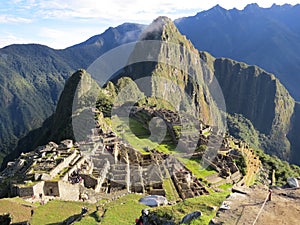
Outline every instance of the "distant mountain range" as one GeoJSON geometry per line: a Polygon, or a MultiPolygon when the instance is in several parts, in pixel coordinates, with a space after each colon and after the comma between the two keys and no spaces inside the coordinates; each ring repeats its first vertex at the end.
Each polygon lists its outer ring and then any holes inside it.
{"type": "MultiPolygon", "coordinates": [[[[17,141],[31,130],[39,127],[54,111],[65,82],[75,70],[82,68],[86,69],[92,62],[104,53],[122,44],[136,41],[145,27],[144,25],[126,23],[114,28],[109,28],[103,34],[95,36],[80,44],[61,50],[56,50],[40,45],[13,45],[0,49],[0,125],[0,157],[8,154],[16,147],[17,141]]],[[[274,6],[268,9],[263,9],[254,4],[248,6],[243,10],[226,10],[218,6],[206,11],[200,12],[196,16],[175,20],[176,27],[194,44],[197,49],[206,51],[217,57],[226,57],[252,64],[259,65],[267,71],[272,72],[278,77],[296,99],[300,99],[300,94],[296,87],[300,82],[300,26],[297,22],[300,16],[300,6],[274,6]]],[[[223,90],[229,113],[238,113],[250,120],[256,130],[263,135],[256,138],[264,139],[264,148],[269,152],[274,152],[279,156],[299,164],[299,155],[296,149],[300,147],[298,134],[300,130],[300,107],[275,77],[261,69],[231,60],[222,58],[216,59],[203,51],[200,56],[215,68],[215,74],[218,79],[223,90]]],[[[18,152],[22,151],[22,142],[20,142],[18,152]]],[[[38,136],[30,136],[35,140],[38,136]]],[[[48,125],[54,120],[48,120],[48,125]]]]}
{"type": "Polygon", "coordinates": [[[300,21],[300,5],[291,6],[286,4],[282,6],[274,5],[270,8],[261,8],[256,4],[249,4],[242,10],[233,9],[227,10],[218,5],[209,10],[200,12],[194,16],[177,19],[175,23],[181,33],[187,36],[192,42],[198,50],[206,51],[217,57],[225,57],[244,62],[251,65],[256,65],[274,74],[285,86],[296,100],[300,101],[300,92],[299,88],[300,80],[300,25],[298,21],[300,21]]]}

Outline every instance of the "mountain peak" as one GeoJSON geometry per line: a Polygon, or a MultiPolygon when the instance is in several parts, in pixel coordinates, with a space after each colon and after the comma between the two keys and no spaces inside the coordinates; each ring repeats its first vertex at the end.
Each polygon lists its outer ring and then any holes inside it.
{"type": "Polygon", "coordinates": [[[222,14],[227,11],[226,10],[226,9],[222,7],[218,4],[216,5],[210,9],[205,12],[207,12],[213,14],[217,13],[218,14],[222,14]]]}
{"type": "Polygon", "coordinates": [[[154,20],[153,23],[160,23],[164,24],[169,23],[171,22],[172,24],[172,20],[166,16],[160,16],[154,20]]]}
{"type": "Polygon", "coordinates": [[[168,42],[173,43],[181,44],[185,43],[184,45],[190,49],[194,49],[195,50],[190,41],[186,39],[186,37],[181,34],[174,23],[170,18],[163,16],[156,18],[148,27],[147,26],[141,35],[139,40],[155,40],[168,42]]]}
{"type": "Polygon", "coordinates": [[[213,10],[219,10],[217,11],[221,10],[222,11],[227,10],[225,9],[218,4],[216,5],[212,8],[210,9],[213,10]]]}
{"type": "Polygon", "coordinates": [[[213,7],[207,10],[200,12],[199,11],[196,15],[196,17],[201,17],[203,15],[215,17],[213,16],[226,16],[227,14],[227,10],[218,4],[213,7]]]}
{"type": "Polygon", "coordinates": [[[244,9],[244,11],[253,11],[257,12],[258,9],[259,11],[260,7],[257,3],[252,3],[247,5],[246,5],[244,9]]]}

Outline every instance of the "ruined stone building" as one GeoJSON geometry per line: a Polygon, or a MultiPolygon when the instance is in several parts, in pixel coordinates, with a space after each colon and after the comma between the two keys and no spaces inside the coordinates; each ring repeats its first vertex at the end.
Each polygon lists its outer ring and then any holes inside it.
{"type": "MultiPolygon", "coordinates": [[[[174,156],[158,152],[154,149],[148,149],[146,153],[142,153],[123,141],[112,131],[97,125],[85,141],[75,143],[71,140],[65,140],[58,144],[51,142],[44,146],[38,147],[35,151],[23,154],[16,161],[8,163],[7,167],[1,174],[1,179],[9,178],[10,196],[31,197],[46,196],[59,198],[65,200],[79,200],[88,194],[99,198],[113,196],[129,193],[146,193],[152,195],[166,195],[164,183],[165,179],[171,179],[174,187],[182,199],[209,194],[201,180],[195,177],[190,170],[186,167],[174,156]]],[[[187,150],[181,152],[181,156],[193,158],[203,158],[212,168],[218,172],[218,176],[237,180],[241,178],[239,170],[233,161],[234,157],[240,157],[230,147],[231,139],[225,139],[220,135],[214,132],[211,128],[200,123],[198,134],[186,132],[188,134],[177,143],[187,150]],[[194,151],[195,147],[204,142],[209,146],[220,150],[216,157],[212,159],[194,151]],[[200,137],[201,143],[197,141],[200,137]]],[[[149,108],[135,108],[135,118],[139,118],[138,111],[150,116],[158,116],[167,122],[170,129],[174,131],[174,126],[180,126],[180,119],[178,114],[168,110],[156,110],[149,108]]],[[[242,143],[240,148],[246,148],[242,143]]]]}

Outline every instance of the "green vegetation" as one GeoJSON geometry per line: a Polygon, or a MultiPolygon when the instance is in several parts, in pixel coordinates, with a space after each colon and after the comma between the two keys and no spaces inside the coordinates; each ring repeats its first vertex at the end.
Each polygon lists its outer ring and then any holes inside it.
{"type": "Polygon", "coordinates": [[[181,130],[181,126],[173,126],[173,130],[175,135],[175,138],[178,140],[180,137],[182,128],[181,130]]]}
{"type": "Polygon", "coordinates": [[[242,156],[237,159],[234,159],[234,163],[235,163],[239,170],[242,174],[244,176],[246,175],[247,171],[247,165],[246,161],[245,156],[241,155],[242,156]]]}
{"type": "Polygon", "coordinates": [[[164,179],[163,185],[164,189],[166,192],[166,197],[168,200],[169,201],[176,201],[180,199],[180,198],[171,178],[166,178],[168,179],[164,179]]]}
{"type": "Polygon", "coordinates": [[[109,117],[111,116],[111,112],[113,105],[113,100],[108,96],[101,91],[98,97],[98,99],[96,103],[96,108],[103,113],[104,117],[109,117]]]}
{"type": "Polygon", "coordinates": [[[27,202],[19,198],[11,198],[7,199],[0,199],[0,214],[9,213],[12,215],[12,221],[13,223],[25,221],[30,219],[31,213],[31,208],[35,208],[36,206],[33,204],[27,202]]]}
{"type": "Polygon", "coordinates": [[[129,224],[133,224],[136,218],[138,218],[141,214],[141,210],[145,208],[147,208],[148,207],[144,205],[139,203],[138,200],[143,196],[141,195],[131,194],[120,198],[116,200],[106,204],[103,207],[105,211],[105,212],[101,221],[101,224],[106,225],[112,225],[129,224]]]}
{"type": "MultiPolygon", "coordinates": [[[[139,199],[143,196],[138,194],[130,194],[119,198],[109,203],[101,201],[96,204],[91,204],[80,202],[70,202],[53,200],[44,205],[34,204],[30,204],[19,198],[7,199],[0,199],[0,213],[10,212],[13,218],[13,222],[17,222],[29,220],[32,225],[58,224],[69,218],[80,214],[83,206],[87,207],[89,211],[80,221],[74,224],[83,225],[98,224],[100,220],[102,225],[110,225],[133,224],[136,218],[138,218],[141,214],[141,210],[148,207],[139,203],[139,199]],[[35,210],[32,219],[30,214],[31,208],[35,210]],[[99,205],[99,211],[95,211],[97,205],[99,205]]],[[[214,217],[216,212],[213,207],[219,207],[229,193],[227,190],[223,192],[213,192],[209,195],[201,196],[191,199],[187,199],[176,205],[159,207],[149,210],[163,217],[167,217],[178,222],[182,219],[183,216],[196,210],[200,210],[203,214],[203,216],[191,224],[209,224],[210,219],[214,217]]]]}
{"type": "Polygon", "coordinates": [[[216,215],[216,211],[213,209],[220,206],[230,192],[228,190],[223,192],[213,192],[209,195],[205,195],[185,200],[175,205],[171,206],[166,206],[155,209],[154,212],[160,216],[164,218],[171,219],[178,222],[187,214],[197,210],[202,212],[203,215],[198,219],[193,221],[191,224],[196,225],[207,225],[212,218],[216,215]]]}
{"type": "Polygon", "coordinates": [[[72,216],[77,214],[77,215],[81,213],[82,206],[86,206],[89,210],[89,211],[93,211],[94,208],[95,210],[95,206],[96,205],[79,202],[63,201],[53,200],[44,205],[38,206],[34,211],[34,213],[32,219],[31,218],[30,224],[35,225],[42,225],[46,224],[59,223],[72,216]]]}
{"type": "MultiPolygon", "coordinates": [[[[146,138],[145,139],[141,138],[138,138],[131,130],[129,126],[124,123],[124,121],[123,120],[116,116],[114,116],[112,120],[112,124],[114,128],[114,129],[120,138],[121,137],[125,142],[129,143],[132,146],[139,151],[144,154],[149,154],[144,150],[147,149],[152,149],[154,144],[152,141],[146,138]]],[[[133,125],[135,124],[131,124],[131,127],[135,126],[133,125]]],[[[141,129],[139,125],[137,129],[141,129]]]]}
{"type": "Polygon", "coordinates": [[[129,118],[129,127],[132,133],[133,131],[134,135],[138,137],[139,138],[148,138],[150,136],[150,132],[149,129],[145,128],[149,125],[147,124],[142,124],[136,120],[131,118],[129,118]]]}
{"type": "Polygon", "coordinates": [[[200,160],[192,159],[182,158],[178,157],[179,161],[181,161],[191,172],[192,170],[193,175],[194,175],[198,178],[203,180],[203,181],[207,180],[205,178],[208,176],[218,173],[210,167],[206,168],[202,168],[202,167],[200,164],[200,160]]]}
{"type": "Polygon", "coordinates": [[[217,187],[219,188],[225,191],[226,191],[230,190],[233,186],[233,184],[229,183],[225,184],[223,184],[217,187]]]}
{"type": "Polygon", "coordinates": [[[156,150],[163,153],[168,154],[175,154],[176,152],[175,147],[176,149],[176,145],[172,143],[162,143],[154,148],[156,149],[156,150]]]}
{"type": "Polygon", "coordinates": [[[153,107],[160,109],[168,109],[174,111],[175,111],[174,105],[173,105],[168,101],[165,99],[160,98],[156,96],[156,97],[151,96],[149,97],[142,99],[138,102],[138,106],[142,106],[153,107]]]}
{"type": "Polygon", "coordinates": [[[101,218],[100,214],[98,213],[100,212],[94,211],[91,213],[89,213],[83,217],[82,218],[79,222],[76,222],[73,224],[78,225],[85,225],[98,224],[100,222],[101,218]]]}
{"type": "Polygon", "coordinates": [[[252,147],[257,148],[260,146],[259,133],[254,127],[250,120],[246,119],[243,115],[237,114],[232,114],[234,115],[227,114],[227,124],[229,132],[232,136],[238,139],[245,141],[245,142],[250,144],[252,147]]]}
{"type": "Polygon", "coordinates": [[[266,168],[269,172],[269,179],[272,179],[272,173],[273,169],[275,171],[275,175],[276,185],[285,185],[286,183],[287,178],[292,177],[299,177],[300,175],[300,167],[295,165],[291,165],[287,162],[280,159],[276,156],[272,156],[265,153],[261,150],[255,150],[255,151],[262,163],[264,168],[266,168]]]}
{"type": "Polygon", "coordinates": [[[148,154],[147,150],[155,149],[162,152],[167,153],[174,153],[174,148],[175,148],[173,144],[169,142],[159,144],[150,140],[148,137],[149,137],[149,130],[146,129],[142,124],[137,121],[133,119],[129,119],[129,126],[125,123],[124,119],[114,116],[112,120],[114,129],[117,133],[122,138],[136,149],[140,151],[141,153],[148,154]]]}

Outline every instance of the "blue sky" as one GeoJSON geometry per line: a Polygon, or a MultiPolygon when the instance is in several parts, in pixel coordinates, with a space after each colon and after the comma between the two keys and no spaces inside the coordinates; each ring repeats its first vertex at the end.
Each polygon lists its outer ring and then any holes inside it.
{"type": "MultiPolygon", "coordinates": [[[[125,22],[132,22],[148,24],[157,17],[163,15],[174,19],[186,16],[191,16],[201,11],[206,10],[218,4],[227,9],[237,8],[242,9],[248,4],[254,2],[250,0],[237,0],[231,1],[225,0],[221,1],[215,0],[206,1],[202,0],[152,0],[148,1],[142,0],[42,0],[0,0],[0,48],[15,43],[37,43],[46,45],[50,47],[60,49],[82,42],[94,35],[99,34],[111,26],[116,26],[125,22]]],[[[262,7],[269,7],[274,3],[281,5],[287,3],[294,5],[300,2],[300,0],[270,0],[261,1],[257,0],[256,3],[262,7]]]]}

